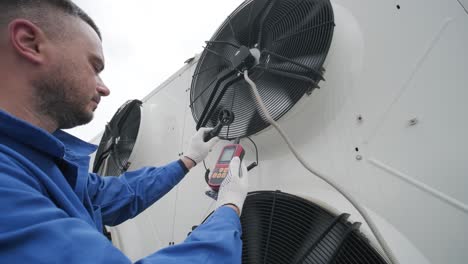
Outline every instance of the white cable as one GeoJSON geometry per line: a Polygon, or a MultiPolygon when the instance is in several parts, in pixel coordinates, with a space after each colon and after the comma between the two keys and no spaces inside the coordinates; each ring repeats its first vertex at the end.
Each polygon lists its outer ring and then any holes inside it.
{"type": "Polygon", "coordinates": [[[250,79],[248,75],[247,69],[244,73],[244,77],[251,87],[254,94],[258,103],[268,122],[279,132],[282,137],[286,142],[288,146],[297,159],[305,168],[318,177],[330,185],[334,188],[346,198],[356,209],[362,216],[367,223],[386,255],[386,256],[393,264],[397,264],[399,263],[397,259],[377,228],[365,210],[365,209],[360,206],[356,200],[329,177],[318,172],[311,167],[300,155],[296,150],[292,143],[277,122],[272,118],[262,100],[259,94],[255,83],[250,79]]]}

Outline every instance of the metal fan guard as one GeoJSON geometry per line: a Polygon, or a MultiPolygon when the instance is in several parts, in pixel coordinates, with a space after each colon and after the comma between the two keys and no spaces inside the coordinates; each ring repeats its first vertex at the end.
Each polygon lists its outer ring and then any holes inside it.
{"type": "Polygon", "coordinates": [[[233,110],[236,118],[230,126],[225,127],[221,130],[220,137],[224,139],[232,139],[245,137],[259,132],[269,125],[260,111],[248,85],[237,70],[231,69],[230,60],[238,51],[240,46],[245,46],[249,48],[258,48],[261,52],[259,63],[249,70],[249,75],[256,83],[260,94],[273,118],[277,120],[286,113],[307,93],[318,87],[319,82],[322,78],[323,65],[329,50],[333,36],[334,22],[333,10],[329,0],[284,0],[280,1],[248,0],[239,6],[225,21],[211,39],[201,56],[192,80],[191,93],[191,107],[194,120],[199,122],[205,108],[208,104],[212,114],[205,119],[206,126],[212,127],[216,125],[218,113],[225,109],[233,110]],[[216,80],[221,78],[227,73],[231,74],[224,81],[220,81],[218,89],[215,89],[216,80]],[[213,101],[209,103],[209,97],[213,93],[213,101]],[[220,99],[216,106],[216,98],[220,99]]]}
{"type": "Polygon", "coordinates": [[[381,255],[371,246],[369,242],[359,230],[360,223],[351,223],[347,221],[348,214],[335,215],[308,200],[289,194],[278,191],[257,191],[249,194],[244,205],[241,217],[243,247],[242,264],[257,263],[268,263],[272,264],[287,263],[312,263],[316,264],[335,263],[351,264],[356,263],[370,263],[374,264],[387,263],[381,255]]]}

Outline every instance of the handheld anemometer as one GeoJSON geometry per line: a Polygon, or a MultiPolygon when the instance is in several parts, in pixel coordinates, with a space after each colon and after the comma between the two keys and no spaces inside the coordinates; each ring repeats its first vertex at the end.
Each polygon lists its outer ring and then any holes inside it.
{"type": "Polygon", "coordinates": [[[220,186],[222,182],[226,177],[229,171],[229,165],[231,161],[234,157],[238,157],[241,161],[244,156],[245,152],[243,148],[240,144],[231,144],[227,145],[223,148],[211,175],[208,181],[208,185],[215,191],[218,191],[220,186]]]}

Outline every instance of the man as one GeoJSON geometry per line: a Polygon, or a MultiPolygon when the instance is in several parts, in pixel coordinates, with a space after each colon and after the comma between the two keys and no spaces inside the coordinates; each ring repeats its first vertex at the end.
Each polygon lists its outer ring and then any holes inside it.
{"type": "MultiPolygon", "coordinates": [[[[0,223],[0,259],[2,263],[131,263],[128,259],[101,234],[102,225],[116,225],[139,214],[175,186],[193,166],[202,161],[219,139],[215,138],[205,143],[202,136],[210,129],[201,129],[194,135],[186,155],[179,160],[158,168],[145,168],[116,177],[102,177],[88,172],[89,155],[97,148],[59,130],[85,124],[91,120],[102,96],[107,96],[110,92],[98,75],[104,67],[100,33],[93,21],[79,8],[69,0],[1,0],[0,5],[0,223]]],[[[231,162],[230,172],[220,190],[216,211],[205,223],[194,230],[184,243],[166,248],[143,259],[138,263],[239,263],[241,254],[241,233],[239,217],[247,191],[247,169],[237,158],[231,162]]]]}

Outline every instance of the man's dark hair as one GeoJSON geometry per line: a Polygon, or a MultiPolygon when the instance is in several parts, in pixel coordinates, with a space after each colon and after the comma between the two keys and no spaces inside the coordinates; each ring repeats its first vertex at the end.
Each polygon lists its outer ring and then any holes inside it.
{"type": "Polygon", "coordinates": [[[53,22],[55,22],[55,27],[60,27],[60,22],[54,20],[53,11],[56,11],[79,18],[92,27],[101,40],[102,37],[99,29],[92,19],[78,6],[70,0],[0,0],[0,26],[7,24],[13,19],[20,18],[29,19],[36,23],[52,27],[53,22]],[[49,23],[44,21],[49,20],[49,23]]]}

